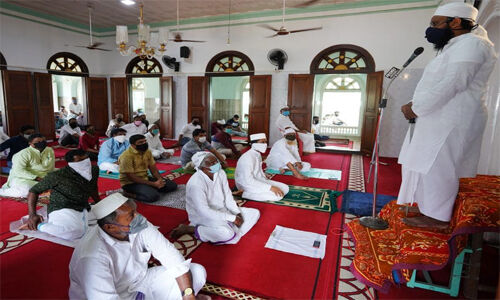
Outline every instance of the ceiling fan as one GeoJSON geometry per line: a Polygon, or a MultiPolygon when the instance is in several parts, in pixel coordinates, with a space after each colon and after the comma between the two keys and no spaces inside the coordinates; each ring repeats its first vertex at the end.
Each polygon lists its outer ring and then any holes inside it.
{"type": "Polygon", "coordinates": [[[177,31],[174,35],[174,39],[168,39],[174,42],[205,42],[207,41],[195,40],[191,40],[183,39],[179,30],[179,0],[177,0],[177,31]]]}
{"type": "Polygon", "coordinates": [[[282,17],[282,24],[280,28],[278,29],[269,25],[265,24],[261,25],[260,26],[264,28],[269,29],[275,32],[275,34],[267,37],[270,37],[268,38],[284,35],[288,35],[294,33],[309,31],[317,30],[321,30],[323,28],[321,27],[315,27],[302,29],[292,30],[287,30],[285,26],[285,18],[286,0],[283,0],[283,5],[282,12],[283,10],[282,17]]]}
{"type": "Polygon", "coordinates": [[[88,5],[89,15],[89,27],[90,43],[86,46],[76,45],[72,45],[75,47],[86,48],[90,50],[110,51],[113,51],[108,49],[98,48],[105,43],[99,42],[93,42],[92,29],[92,16],[91,11],[92,13],[92,6],[90,5],[88,5]]]}

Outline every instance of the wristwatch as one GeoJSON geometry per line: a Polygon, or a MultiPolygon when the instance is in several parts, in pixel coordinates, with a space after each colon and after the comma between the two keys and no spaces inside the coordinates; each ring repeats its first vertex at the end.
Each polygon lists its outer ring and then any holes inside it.
{"type": "Polygon", "coordinates": [[[193,294],[193,289],[189,287],[187,288],[183,291],[182,291],[181,295],[182,293],[182,297],[187,296],[189,296],[193,294]]]}

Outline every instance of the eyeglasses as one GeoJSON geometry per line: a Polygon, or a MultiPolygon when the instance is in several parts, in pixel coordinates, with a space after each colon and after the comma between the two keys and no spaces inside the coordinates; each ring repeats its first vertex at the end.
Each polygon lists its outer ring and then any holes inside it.
{"type": "Polygon", "coordinates": [[[430,27],[437,27],[445,23],[449,23],[450,22],[455,18],[447,17],[448,18],[444,21],[437,23],[432,21],[429,23],[430,27]]]}

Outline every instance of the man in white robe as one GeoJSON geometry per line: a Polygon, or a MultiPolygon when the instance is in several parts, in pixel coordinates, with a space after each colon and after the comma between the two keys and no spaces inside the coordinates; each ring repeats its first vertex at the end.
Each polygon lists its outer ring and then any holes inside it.
{"type": "Polygon", "coordinates": [[[198,152],[193,155],[192,159],[197,171],[189,180],[186,187],[186,209],[190,223],[190,225],[180,224],[172,233],[172,237],[176,239],[185,234],[194,234],[196,238],[204,242],[210,242],[217,245],[224,244],[236,244],[256,223],[260,217],[260,213],[257,209],[241,207],[238,206],[234,199],[228,184],[227,177],[216,157],[212,154],[208,152],[198,152]]]}
{"type": "Polygon", "coordinates": [[[288,193],[289,189],[288,185],[268,179],[262,169],[262,159],[261,154],[266,152],[267,148],[267,139],[265,133],[259,133],[250,135],[251,149],[243,154],[238,161],[235,171],[235,181],[237,189],[243,192],[242,196],[243,198],[257,201],[277,201],[282,199],[288,193]]]}
{"type": "Polygon", "coordinates": [[[142,135],[146,134],[147,130],[147,126],[143,123],[140,115],[135,115],[133,119],[134,121],[121,127],[123,129],[127,131],[126,135],[126,139],[129,139],[131,136],[139,134],[142,135]]]}
{"type": "Polygon", "coordinates": [[[310,133],[305,130],[301,130],[291,121],[290,116],[290,109],[287,107],[283,107],[280,111],[280,115],[277,119],[275,123],[282,136],[287,128],[291,128],[295,130],[298,134],[300,139],[303,143],[303,153],[315,153],[315,143],[314,134],[310,133]]]}
{"type": "Polygon", "coordinates": [[[493,44],[488,40],[485,30],[480,26],[475,25],[477,10],[469,4],[454,2],[438,7],[426,32],[426,37],[440,53],[426,66],[422,77],[415,90],[412,102],[402,106],[401,110],[407,119],[416,119],[413,136],[409,130],[404,141],[398,161],[402,166],[402,183],[398,198],[398,204],[417,202],[419,211],[424,215],[413,218],[406,218],[405,222],[410,226],[446,228],[451,218],[459,184],[459,178],[476,176],[482,137],[487,117],[484,101],[486,86],[496,60],[493,44]]]}
{"type": "Polygon", "coordinates": [[[174,149],[165,149],[160,139],[160,132],[159,127],[155,123],[151,123],[148,127],[148,131],[145,135],[150,151],[151,150],[152,154],[155,159],[170,158],[174,153],[174,149]]]}
{"type": "Polygon", "coordinates": [[[266,160],[267,168],[272,169],[279,170],[282,174],[289,170],[293,173],[294,176],[300,179],[306,179],[308,178],[300,173],[310,170],[311,166],[308,162],[302,162],[299,155],[295,132],[292,128],[287,128],[284,133],[284,138],[279,140],[273,145],[269,154],[266,160]]]}
{"type": "Polygon", "coordinates": [[[194,299],[194,295],[202,288],[206,280],[206,271],[202,266],[185,259],[179,252],[158,230],[141,215],[136,212],[136,206],[133,200],[129,199],[118,193],[114,193],[103,199],[92,208],[92,212],[98,220],[98,225],[89,230],[76,246],[69,265],[70,273],[69,299],[194,299]],[[161,262],[161,266],[148,268],[148,262],[152,255],[161,262]]]}

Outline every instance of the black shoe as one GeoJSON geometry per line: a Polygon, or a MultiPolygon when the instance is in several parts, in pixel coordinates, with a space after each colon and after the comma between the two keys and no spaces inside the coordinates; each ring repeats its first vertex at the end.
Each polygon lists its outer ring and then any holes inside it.
{"type": "Polygon", "coordinates": [[[326,144],[322,142],[316,141],[315,144],[316,147],[325,147],[326,145],[326,144]]]}

